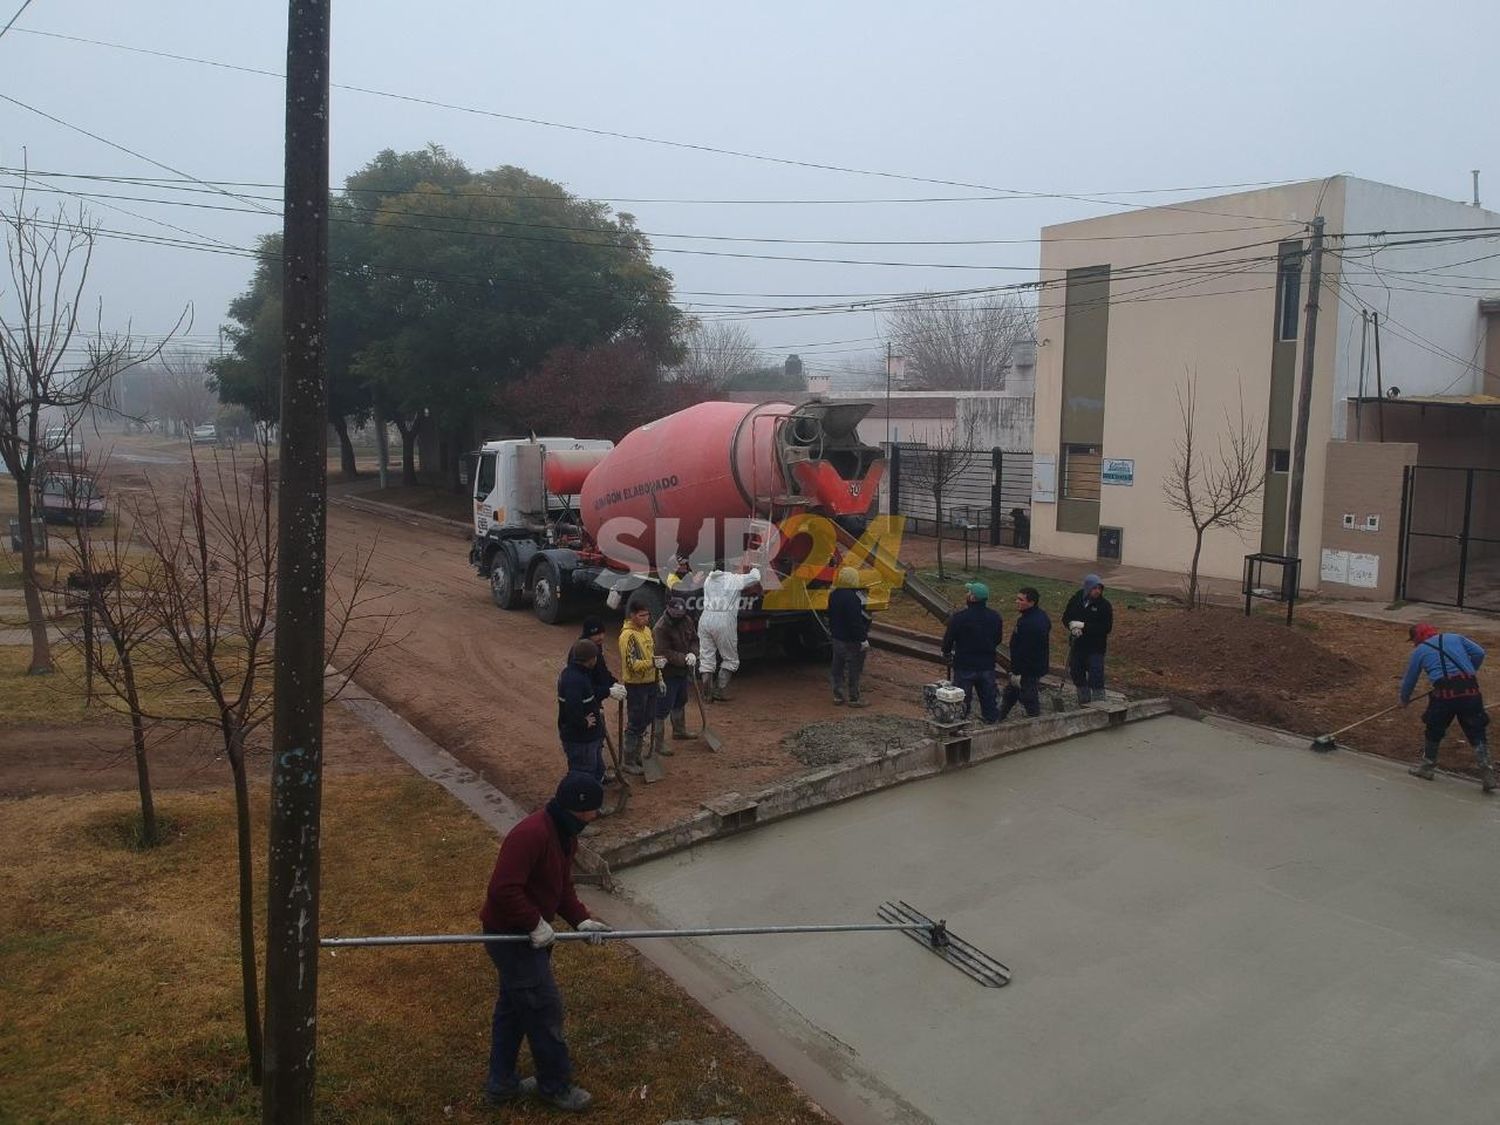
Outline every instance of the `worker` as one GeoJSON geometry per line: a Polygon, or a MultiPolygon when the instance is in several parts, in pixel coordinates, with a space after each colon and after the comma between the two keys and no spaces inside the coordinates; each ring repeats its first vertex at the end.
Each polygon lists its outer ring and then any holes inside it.
{"type": "Polygon", "coordinates": [[[999,719],[1003,722],[1018,701],[1028,716],[1034,717],[1040,714],[1039,682],[1048,673],[1050,665],[1050,619],[1040,606],[1040,594],[1034,587],[1023,587],[1016,593],[1015,602],[1018,614],[1010,639],[1011,677],[1003,695],[999,719]]]}
{"type": "Polygon", "coordinates": [[[671,752],[666,746],[663,726],[670,716],[672,735],[675,740],[690,740],[696,737],[687,731],[685,712],[692,678],[696,673],[698,640],[697,629],[687,610],[687,600],[674,592],[668,595],[665,611],[653,629],[654,653],[657,659],[666,661],[661,673],[666,692],[658,695],[655,716],[655,733],[660,752],[670,757],[671,752]]]}
{"type": "Polygon", "coordinates": [[[1408,772],[1427,781],[1434,778],[1441,741],[1455,718],[1474,751],[1480,770],[1483,793],[1492,793],[1495,788],[1495,777],[1485,734],[1489,720],[1477,679],[1477,673],[1485,658],[1485,650],[1469,638],[1457,633],[1441,633],[1428,623],[1417,623],[1409,629],[1409,639],[1414,647],[1399,693],[1400,705],[1407,706],[1421,674],[1425,672],[1431,687],[1430,699],[1423,715],[1425,738],[1423,760],[1408,772]]]}
{"type": "Polygon", "coordinates": [[[581,639],[574,642],[566,665],[559,676],[557,687],[558,707],[558,731],[569,770],[585,774],[603,783],[605,776],[602,751],[605,728],[601,697],[596,689],[593,670],[599,659],[599,650],[592,641],[581,639]]]}
{"type": "Polygon", "coordinates": [[[655,655],[651,625],[651,605],[644,592],[637,592],[627,605],[626,618],[619,639],[622,662],[622,677],[627,695],[626,704],[626,730],[623,741],[624,771],[633,774],[643,774],[641,762],[642,742],[654,720],[658,693],[658,672],[666,660],[655,655]]]}
{"type": "Polygon", "coordinates": [[[986,584],[975,581],[965,586],[965,606],[950,617],[943,639],[942,650],[945,659],[951,662],[953,684],[964,691],[964,718],[969,716],[973,696],[978,695],[982,720],[992,724],[999,720],[996,679],[996,652],[1003,637],[1003,621],[1000,614],[988,607],[989,590],[986,584]]]}
{"type": "Polygon", "coordinates": [[[571,1060],[563,1034],[564,1006],[550,963],[555,934],[551,922],[559,913],[575,930],[592,935],[589,944],[601,944],[608,926],[594,919],[577,897],[571,873],[579,833],[596,815],[603,802],[603,789],[594,778],[573,771],[562,780],[549,804],[518,822],[502,840],[480,917],[484,933],[528,935],[530,941],[486,942],[484,946],[498,973],[499,987],[493,1014],[491,1050],[485,1096],[492,1105],[503,1105],[534,1091],[556,1108],[580,1112],[592,1102],[590,1093],[573,1084],[571,1060]],[[522,1039],[529,1042],[537,1077],[521,1080],[516,1071],[522,1039]]]}
{"type": "MultiPolygon", "coordinates": [[[[627,695],[624,685],[618,682],[609,670],[605,659],[606,639],[603,624],[599,618],[591,616],[584,619],[582,624],[581,639],[587,640],[595,645],[598,653],[596,661],[591,670],[596,696],[602,705],[606,696],[617,703],[626,702],[627,695]]],[[[606,773],[606,783],[613,783],[612,773],[606,773]]]]}
{"type": "Polygon", "coordinates": [[[1102,580],[1094,573],[1084,577],[1082,588],[1071,597],[1064,611],[1063,618],[1070,634],[1069,675],[1077,690],[1079,704],[1086,704],[1093,700],[1102,701],[1106,698],[1104,670],[1108,636],[1112,630],[1112,605],[1105,596],[1102,580]]]}
{"type": "Polygon", "coordinates": [[[847,702],[850,707],[862,708],[868,705],[860,696],[861,675],[869,647],[868,634],[870,620],[867,614],[858,571],[852,567],[845,566],[840,569],[835,580],[835,589],[830,593],[827,612],[832,650],[831,681],[835,706],[846,704],[845,685],[847,679],[847,702]]]}
{"type": "Polygon", "coordinates": [[[741,595],[746,588],[758,584],[761,577],[759,568],[752,568],[746,573],[715,569],[705,579],[703,587],[703,607],[699,622],[699,671],[705,698],[717,701],[729,701],[727,687],[739,666],[738,649],[738,614],[741,595]]]}

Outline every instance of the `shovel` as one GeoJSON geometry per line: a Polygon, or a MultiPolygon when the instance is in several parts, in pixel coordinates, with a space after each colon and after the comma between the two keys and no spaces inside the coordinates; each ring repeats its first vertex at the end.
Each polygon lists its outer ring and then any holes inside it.
{"type": "MultiPolygon", "coordinates": [[[[651,732],[647,749],[642,753],[641,760],[643,771],[643,779],[648,785],[662,780],[665,776],[660,757],[656,752],[658,748],[657,733],[659,725],[654,719],[654,711],[651,726],[651,732]]],[[[661,679],[658,672],[656,682],[659,694],[661,685],[661,679]]]]}
{"type": "Polygon", "coordinates": [[[631,788],[622,766],[622,761],[613,741],[605,728],[604,739],[616,776],[618,784],[612,789],[607,787],[605,791],[605,804],[600,813],[606,816],[623,814],[627,809],[631,788]]]}
{"type": "Polygon", "coordinates": [[[701,736],[711,751],[718,752],[723,751],[723,744],[721,740],[709,727],[699,679],[695,668],[689,670],[702,725],[701,736]]]}

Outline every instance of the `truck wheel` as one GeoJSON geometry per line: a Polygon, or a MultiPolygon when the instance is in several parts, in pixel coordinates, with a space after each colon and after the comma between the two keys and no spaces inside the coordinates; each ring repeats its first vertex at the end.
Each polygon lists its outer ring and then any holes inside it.
{"type": "Polygon", "coordinates": [[[489,579],[492,598],[496,606],[504,610],[514,610],[520,607],[522,594],[519,584],[504,551],[496,551],[491,561],[489,579]]]}
{"type": "Polygon", "coordinates": [[[562,619],[561,578],[556,567],[549,562],[538,567],[534,576],[532,588],[532,599],[535,616],[545,624],[556,624],[562,619]]]}

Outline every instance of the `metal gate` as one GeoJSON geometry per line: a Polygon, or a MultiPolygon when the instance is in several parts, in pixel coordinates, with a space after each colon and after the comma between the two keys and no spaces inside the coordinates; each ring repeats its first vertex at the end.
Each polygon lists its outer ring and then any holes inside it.
{"type": "Polygon", "coordinates": [[[1032,483],[1032,452],[997,449],[952,450],[915,443],[896,443],[888,448],[889,511],[907,518],[907,531],[916,534],[934,534],[940,517],[947,532],[969,532],[988,545],[1028,546],[1032,483]],[[941,488],[933,489],[936,478],[943,480],[941,488]]]}
{"type": "Polygon", "coordinates": [[[1403,494],[1403,539],[1400,592],[1404,599],[1472,609],[1500,611],[1500,469],[1412,466],[1406,470],[1403,494]]]}

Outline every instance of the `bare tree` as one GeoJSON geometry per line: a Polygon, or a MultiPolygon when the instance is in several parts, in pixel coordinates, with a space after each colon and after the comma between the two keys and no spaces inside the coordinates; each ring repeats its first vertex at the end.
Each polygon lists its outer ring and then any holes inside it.
{"type": "Polygon", "coordinates": [[[1262,460],[1259,427],[1247,419],[1242,394],[1236,416],[1225,410],[1224,427],[1211,454],[1198,444],[1196,432],[1196,376],[1189,376],[1176,392],[1182,426],[1176,452],[1162,487],[1167,506],[1185,515],[1194,529],[1194,548],[1188,575],[1187,599],[1189,610],[1200,605],[1198,573],[1205,534],[1212,528],[1222,528],[1242,532],[1250,527],[1256,514],[1252,502],[1263,486],[1265,467],[1262,460]]]}
{"type": "Polygon", "coordinates": [[[910,383],[928,390],[1001,390],[1014,347],[1034,334],[1034,311],[1011,296],[988,295],[979,301],[962,301],[949,297],[933,297],[899,306],[891,316],[889,331],[894,346],[906,359],[910,383]]]}
{"type": "MultiPolygon", "coordinates": [[[[259,1084],[262,1074],[262,1042],[256,979],[250,807],[246,754],[249,737],[272,713],[271,683],[275,660],[273,637],[276,603],[277,530],[269,446],[262,439],[249,466],[233,455],[215,456],[207,470],[193,454],[189,481],[179,497],[165,498],[153,489],[137,513],[137,532],[158,571],[147,591],[154,623],[180,679],[207,697],[207,709],[157,716],[177,725],[203,725],[215,733],[231,769],[237,817],[240,952],[245,1024],[252,1082],[259,1084]]],[[[369,552],[353,560],[346,596],[335,593],[327,608],[326,659],[331,670],[325,685],[326,699],[333,699],[350,683],[369,656],[386,642],[394,616],[370,611],[369,552]]]]}
{"type": "Polygon", "coordinates": [[[208,356],[189,349],[172,349],[163,352],[150,367],[151,378],[149,400],[156,417],[175,426],[179,432],[190,434],[195,427],[215,419],[218,409],[218,399],[209,382],[208,356]]]}
{"type": "Polygon", "coordinates": [[[80,331],[80,305],[92,258],[96,229],[81,210],[73,218],[62,208],[48,218],[26,208],[24,190],[0,217],[5,230],[10,292],[0,291],[0,364],[4,381],[0,388],[0,456],[16,487],[24,594],[32,640],[31,675],[52,672],[52,658],[37,572],[37,549],[33,529],[33,494],[37,478],[59,454],[66,461],[75,451],[74,436],[85,413],[107,400],[113,383],[123,371],[154,357],[162,345],[138,348],[128,334],[106,334],[98,320],[93,334],[80,331]]]}
{"type": "Polygon", "coordinates": [[[683,378],[723,390],[735,379],[753,370],[761,364],[760,353],[753,339],[743,327],[734,324],[714,323],[695,327],[686,340],[686,355],[678,370],[683,378]]]}
{"type": "Polygon", "coordinates": [[[916,448],[903,446],[901,452],[901,469],[904,480],[914,488],[929,495],[933,501],[937,543],[937,560],[939,577],[946,577],[943,550],[946,503],[956,482],[974,465],[977,452],[974,447],[977,434],[978,416],[970,414],[932,440],[925,441],[916,448]]]}
{"type": "Polygon", "coordinates": [[[82,466],[87,472],[74,477],[69,493],[73,532],[65,541],[73,572],[68,583],[67,602],[83,609],[83,629],[68,632],[68,641],[81,651],[91,700],[93,679],[97,676],[128,712],[142,818],[142,844],[155,847],[159,838],[148,759],[148,737],[155,723],[142,690],[142,675],[160,667],[153,649],[160,630],[152,603],[161,573],[159,564],[149,556],[132,552],[121,513],[117,513],[107,533],[94,530],[87,507],[94,477],[102,473],[104,462],[89,460],[82,466]],[[96,625],[108,643],[96,643],[96,625]]]}

